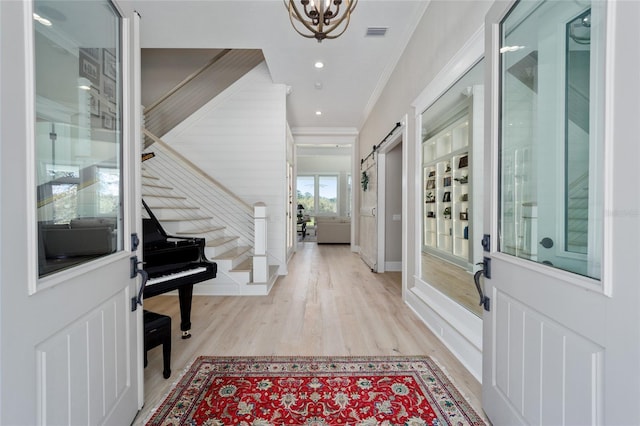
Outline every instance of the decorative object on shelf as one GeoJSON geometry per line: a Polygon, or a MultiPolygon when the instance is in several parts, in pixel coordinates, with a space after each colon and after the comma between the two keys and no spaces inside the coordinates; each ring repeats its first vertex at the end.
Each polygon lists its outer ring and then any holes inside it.
{"type": "Polygon", "coordinates": [[[459,158],[458,168],[464,168],[468,166],[468,155],[465,155],[459,158]]]}
{"type": "Polygon", "coordinates": [[[449,162],[446,163],[445,173],[450,172],[451,170],[451,166],[449,162]]]}
{"type": "Polygon", "coordinates": [[[427,217],[429,218],[433,218],[435,217],[435,213],[433,211],[429,211],[428,213],[427,211],[427,217]]]}
{"type": "Polygon", "coordinates": [[[468,183],[468,175],[464,175],[459,178],[455,178],[454,180],[462,184],[468,183]]]}
{"type": "Polygon", "coordinates": [[[434,189],[435,187],[435,179],[428,179],[426,185],[426,189],[434,189]]]}
{"type": "Polygon", "coordinates": [[[464,194],[462,194],[460,198],[460,201],[464,202],[468,201],[468,194],[466,193],[464,194]]]}
{"type": "Polygon", "coordinates": [[[435,170],[431,170],[428,175],[428,177],[434,177],[435,175],[435,170]]]}
{"type": "Polygon", "coordinates": [[[463,232],[463,238],[466,240],[468,240],[468,233],[469,229],[468,226],[465,226],[463,232]]]}
{"type": "Polygon", "coordinates": [[[368,187],[369,179],[368,175],[366,171],[363,171],[361,177],[361,184],[363,191],[366,191],[368,187]]]}
{"type": "Polygon", "coordinates": [[[443,186],[446,187],[451,186],[451,177],[449,176],[443,178],[443,186]]]}
{"type": "Polygon", "coordinates": [[[462,212],[459,213],[460,220],[466,221],[467,219],[468,221],[468,208],[466,211],[462,212]]]}
{"type": "Polygon", "coordinates": [[[435,196],[433,192],[428,192],[426,196],[426,203],[434,203],[435,201],[435,196]]]}
{"type": "Polygon", "coordinates": [[[450,207],[446,207],[443,211],[443,215],[445,219],[450,219],[451,217],[451,209],[450,207]]]}
{"type": "Polygon", "coordinates": [[[448,190],[447,192],[444,192],[443,198],[443,202],[451,202],[451,194],[448,190]]]}
{"type": "Polygon", "coordinates": [[[294,30],[299,34],[306,38],[314,38],[319,42],[325,39],[335,39],[345,32],[350,22],[351,14],[354,10],[359,0],[299,0],[302,11],[296,4],[296,0],[283,0],[286,8],[289,12],[289,17],[294,30]],[[340,31],[336,34],[329,35],[336,30],[340,31]],[[344,10],[340,9],[344,2],[344,10]]]}

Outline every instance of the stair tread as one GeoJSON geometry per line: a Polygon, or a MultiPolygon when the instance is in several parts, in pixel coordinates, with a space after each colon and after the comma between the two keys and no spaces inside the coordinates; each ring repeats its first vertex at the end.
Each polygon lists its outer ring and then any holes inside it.
{"type": "Polygon", "coordinates": [[[214,260],[233,259],[240,256],[244,254],[252,248],[249,246],[238,246],[213,258],[214,260]]]}
{"type": "Polygon", "coordinates": [[[216,247],[231,241],[238,239],[238,237],[236,236],[226,236],[218,238],[208,241],[207,240],[206,246],[209,247],[216,247]]]}
{"type": "Polygon", "coordinates": [[[244,272],[251,271],[252,269],[252,260],[254,260],[250,257],[244,261],[240,264],[231,270],[231,272],[244,272]]]}
{"type": "Polygon", "coordinates": [[[201,208],[198,206],[149,206],[150,209],[155,210],[172,210],[170,209],[179,210],[197,210],[201,208]]]}
{"type": "Polygon", "coordinates": [[[142,196],[145,197],[153,197],[158,198],[173,199],[186,200],[187,198],[188,197],[173,195],[151,194],[144,194],[143,192],[142,196]]]}
{"type": "Polygon", "coordinates": [[[218,231],[223,230],[227,227],[223,226],[210,226],[212,227],[202,228],[192,229],[183,231],[179,231],[175,233],[179,235],[181,234],[184,235],[191,235],[206,234],[206,233],[218,231]]]}
{"type": "Polygon", "coordinates": [[[214,218],[212,217],[206,217],[202,216],[204,217],[184,217],[168,218],[164,218],[160,219],[160,222],[178,222],[187,221],[206,220],[210,220],[214,218]]]}

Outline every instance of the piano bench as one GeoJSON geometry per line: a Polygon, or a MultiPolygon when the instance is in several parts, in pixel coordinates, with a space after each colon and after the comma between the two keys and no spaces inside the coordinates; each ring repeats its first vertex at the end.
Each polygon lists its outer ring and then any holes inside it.
{"type": "Polygon", "coordinates": [[[171,317],[145,310],[144,311],[144,366],[146,367],[148,362],[147,357],[147,351],[160,345],[163,345],[163,367],[164,365],[163,376],[166,380],[171,374],[170,366],[171,348],[171,317]]]}

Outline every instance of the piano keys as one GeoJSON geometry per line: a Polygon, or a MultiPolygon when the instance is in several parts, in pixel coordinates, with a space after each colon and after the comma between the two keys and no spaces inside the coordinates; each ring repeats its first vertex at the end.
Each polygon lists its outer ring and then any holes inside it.
{"type": "Polygon", "coordinates": [[[149,277],[143,291],[144,299],[178,289],[180,309],[182,338],[186,339],[190,337],[191,323],[190,319],[193,289],[193,285],[216,277],[217,271],[217,264],[206,259],[204,253],[205,239],[168,235],[143,199],[143,205],[150,218],[143,218],[143,268],[147,273],[149,277]]]}
{"type": "Polygon", "coordinates": [[[198,274],[202,272],[206,272],[208,268],[204,267],[198,267],[196,268],[169,274],[158,276],[154,278],[147,280],[146,285],[149,286],[171,280],[185,277],[198,274]]]}

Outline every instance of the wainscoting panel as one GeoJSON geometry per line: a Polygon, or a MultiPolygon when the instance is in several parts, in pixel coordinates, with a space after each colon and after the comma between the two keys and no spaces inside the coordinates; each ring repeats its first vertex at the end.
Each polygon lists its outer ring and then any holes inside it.
{"type": "Polygon", "coordinates": [[[36,350],[39,376],[39,396],[38,406],[40,424],[102,424],[131,383],[131,366],[127,364],[129,348],[127,343],[130,337],[126,318],[128,314],[128,291],[124,291],[38,346],[36,350]]]}
{"type": "Polygon", "coordinates": [[[496,367],[493,381],[494,385],[529,424],[596,424],[602,409],[601,385],[603,348],[539,313],[532,310],[504,293],[498,292],[495,304],[496,328],[494,346],[496,367]]]}

